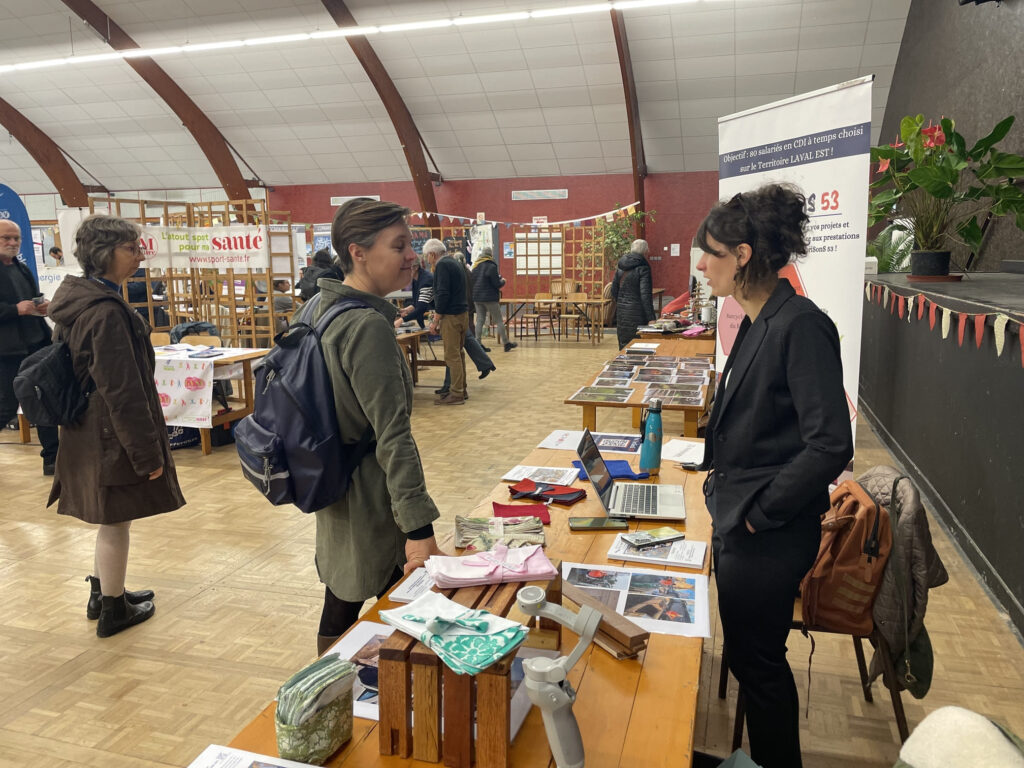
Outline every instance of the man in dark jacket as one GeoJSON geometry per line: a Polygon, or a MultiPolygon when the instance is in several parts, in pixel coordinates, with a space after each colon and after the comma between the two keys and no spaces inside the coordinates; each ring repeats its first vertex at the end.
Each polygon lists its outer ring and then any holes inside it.
{"type": "Polygon", "coordinates": [[[502,319],[500,307],[500,292],[506,281],[500,275],[491,249],[484,247],[478,255],[472,269],[473,291],[476,316],[475,334],[477,338],[482,338],[483,327],[489,313],[491,322],[495,324],[500,342],[504,345],[504,352],[510,351],[518,345],[509,340],[505,326],[502,319]]]}
{"type": "Polygon", "coordinates": [[[298,286],[300,290],[300,297],[303,301],[307,301],[321,291],[316,281],[322,278],[329,278],[344,281],[344,276],[340,268],[333,261],[329,249],[321,249],[314,256],[312,265],[306,269],[301,278],[298,286]]]}
{"type": "MultiPolygon", "coordinates": [[[[30,354],[51,343],[51,331],[45,320],[49,302],[42,299],[35,276],[18,258],[22,242],[20,226],[9,220],[0,220],[0,425],[5,425],[15,417],[19,405],[13,389],[13,382],[22,361],[30,354]]],[[[42,448],[43,475],[53,475],[58,445],[58,429],[53,427],[36,426],[42,448]]]]}
{"type": "Polygon", "coordinates": [[[415,320],[422,329],[425,324],[424,320],[426,313],[433,304],[433,277],[429,269],[424,267],[420,260],[424,257],[420,256],[412,265],[411,297],[400,311],[401,319],[406,320],[415,320]]]}
{"type": "Polygon", "coordinates": [[[636,335],[637,328],[654,320],[656,316],[653,306],[651,271],[650,265],[646,258],[649,251],[648,242],[638,239],[633,242],[630,253],[620,258],[612,284],[612,297],[617,301],[616,318],[616,329],[620,349],[626,346],[636,335]]]}
{"type": "Polygon", "coordinates": [[[445,362],[451,373],[451,388],[449,393],[438,398],[434,403],[441,405],[460,405],[465,402],[466,388],[465,360],[463,350],[465,336],[468,329],[468,309],[465,267],[447,254],[446,246],[438,239],[429,239],[423,246],[422,252],[433,268],[434,286],[435,319],[431,322],[430,331],[435,334],[440,329],[444,350],[445,362]]]}

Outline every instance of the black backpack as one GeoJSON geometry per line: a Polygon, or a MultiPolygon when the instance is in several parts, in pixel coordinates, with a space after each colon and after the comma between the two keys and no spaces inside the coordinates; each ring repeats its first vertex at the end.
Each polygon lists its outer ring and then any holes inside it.
{"type": "Polygon", "coordinates": [[[71,426],[77,423],[87,407],[89,392],[83,391],[75,374],[70,350],[66,342],[61,340],[40,349],[24,359],[14,380],[14,391],[28,420],[38,426],[71,426]]]}
{"type": "Polygon", "coordinates": [[[313,512],[341,499],[347,491],[351,477],[362,460],[376,445],[372,428],[368,428],[356,444],[342,443],[335,411],[333,388],[321,345],[321,338],[334,319],[348,310],[370,307],[358,299],[342,299],[331,305],[314,325],[311,319],[323,294],[319,294],[302,308],[296,322],[275,339],[276,345],[255,368],[255,400],[253,413],[240,420],[235,429],[235,442],[244,476],[274,505],[293,504],[306,513],[313,512]]]}
{"type": "Polygon", "coordinates": [[[308,301],[320,291],[317,281],[319,278],[325,276],[330,270],[326,267],[319,267],[314,265],[307,268],[304,274],[298,284],[300,291],[300,298],[304,301],[308,301]]]}

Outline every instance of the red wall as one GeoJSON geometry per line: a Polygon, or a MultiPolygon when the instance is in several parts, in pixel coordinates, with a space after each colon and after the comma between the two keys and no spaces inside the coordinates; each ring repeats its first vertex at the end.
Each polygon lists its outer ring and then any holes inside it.
{"type": "MultiPolygon", "coordinates": [[[[530,222],[534,216],[545,216],[554,221],[592,216],[633,201],[632,177],[628,174],[447,181],[435,190],[438,212],[472,218],[484,211],[488,220],[530,222]],[[568,200],[511,201],[511,191],[516,190],[568,188],[568,200]]],[[[686,289],[689,266],[689,247],[699,222],[718,198],[717,172],[652,174],[646,180],[645,195],[648,210],[656,211],[655,222],[648,227],[647,237],[653,256],[663,256],[661,260],[652,260],[655,287],[664,287],[667,295],[677,295],[686,289]],[[680,243],[681,256],[673,259],[665,249],[671,243],[680,243]]],[[[293,222],[320,223],[331,221],[335,210],[330,204],[330,196],[376,195],[419,211],[420,206],[412,182],[382,182],[375,183],[278,186],[269,194],[271,210],[290,211],[293,222]]],[[[520,295],[511,274],[506,274],[513,295],[520,295]]],[[[499,237],[503,243],[509,230],[499,226],[499,237]]],[[[503,272],[512,272],[498,258],[503,272]]]]}

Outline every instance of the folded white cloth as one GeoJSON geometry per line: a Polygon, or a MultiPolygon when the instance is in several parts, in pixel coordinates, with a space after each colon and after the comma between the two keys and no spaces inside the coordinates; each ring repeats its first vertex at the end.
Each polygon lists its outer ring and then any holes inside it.
{"type": "Polygon", "coordinates": [[[418,639],[434,651],[449,668],[460,674],[476,674],[496,662],[515,649],[526,636],[527,628],[519,623],[484,611],[467,608],[452,601],[437,593],[427,592],[405,606],[379,612],[380,618],[385,622],[418,639]]]}
{"type": "Polygon", "coordinates": [[[432,556],[425,563],[426,570],[439,588],[450,588],[501,583],[550,579],[557,575],[557,571],[545,554],[541,545],[534,545],[512,549],[499,543],[491,550],[461,557],[441,556],[432,556]]]}

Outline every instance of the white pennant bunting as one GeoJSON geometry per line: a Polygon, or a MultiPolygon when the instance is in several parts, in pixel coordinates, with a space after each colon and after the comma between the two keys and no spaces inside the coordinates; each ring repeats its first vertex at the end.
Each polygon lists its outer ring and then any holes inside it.
{"type": "Polygon", "coordinates": [[[914,302],[916,297],[912,295],[906,298],[906,304],[907,322],[909,323],[911,318],[914,302]]]}
{"type": "Polygon", "coordinates": [[[952,311],[944,307],[940,307],[942,314],[942,338],[947,339],[950,330],[952,311]]]}
{"type": "Polygon", "coordinates": [[[865,285],[865,295],[866,299],[870,302],[871,296],[871,285],[867,283],[865,285]]]}
{"type": "Polygon", "coordinates": [[[887,286],[883,288],[883,298],[882,305],[883,309],[887,309],[889,305],[889,301],[890,291],[887,286]]]}
{"type": "Polygon", "coordinates": [[[994,322],[995,346],[996,346],[997,356],[1001,356],[1004,346],[1005,338],[1004,334],[1009,318],[1006,314],[999,313],[994,322]]]}

